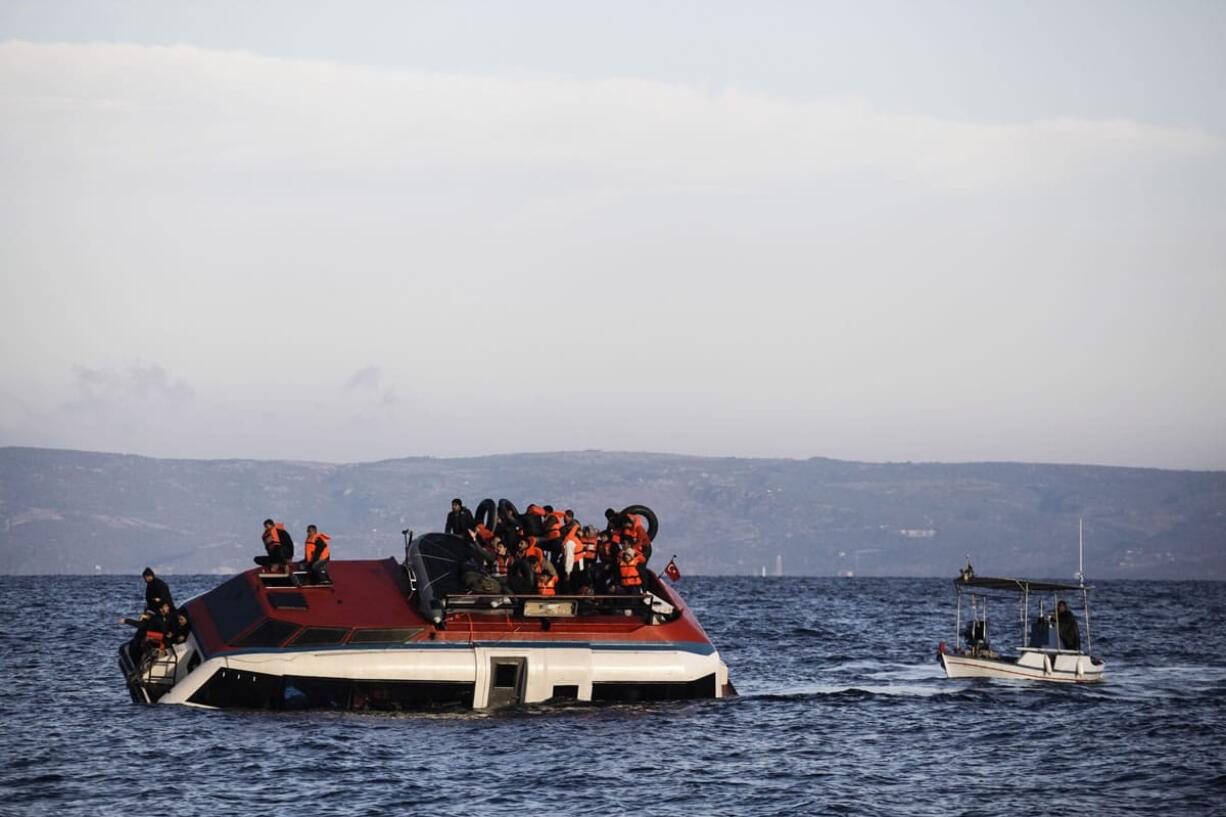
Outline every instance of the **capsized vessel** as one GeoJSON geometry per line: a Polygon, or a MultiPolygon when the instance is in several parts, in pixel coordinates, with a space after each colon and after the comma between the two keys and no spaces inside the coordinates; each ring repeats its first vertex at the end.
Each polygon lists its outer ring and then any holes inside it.
{"type": "Polygon", "coordinates": [[[469,543],[458,536],[434,533],[406,542],[406,559],[332,561],[330,585],[306,585],[301,574],[268,574],[252,568],[186,603],[192,630],[186,642],[148,653],[137,667],[122,647],[119,660],[133,701],[201,707],[308,708],[410,710],[442,707],[481,708],[552,701],[646,701],[724,697],[735,694],[720,654],[677,592],[653,572],[643,568],[643,591],[628,595],[476,595],[465,591],[459,574],[469,543]]]}

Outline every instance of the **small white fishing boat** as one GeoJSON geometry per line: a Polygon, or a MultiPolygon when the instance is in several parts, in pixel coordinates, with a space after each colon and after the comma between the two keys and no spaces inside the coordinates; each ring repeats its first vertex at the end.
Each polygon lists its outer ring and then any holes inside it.
{"type": "Polygon", "coordinates": [[[948,678],[995,678],[1067,683],[1094,683],[1102,680],[1106,663],[1090,654],[1092,646],[1088,598],[1091,587],[1085,585],[1082,572],[1078,571],[1078,584],[1072,584],[1014,578],[977,577],[969,563],[954,581],[957,599],[954,641],[950,649],[943,640],[938,646],[938,658],[948,678]],[[997,634],[991,628],[988,610],[990,600],[1017,605],[1021,634],[1014,654],[995,650],[991,639],[997,634]],[[1078,622],[1064,597],[1080,594],[1086,631],[1083,651],[1078,622]],[[969,599],[969,616],[963,626],[963,596],[969,599]],[[1031,596],[1036,597],[1038,616],[1031,618],[1031,596]],[[1052,607],[1044,609],[1049,597],[1052,607]]]}

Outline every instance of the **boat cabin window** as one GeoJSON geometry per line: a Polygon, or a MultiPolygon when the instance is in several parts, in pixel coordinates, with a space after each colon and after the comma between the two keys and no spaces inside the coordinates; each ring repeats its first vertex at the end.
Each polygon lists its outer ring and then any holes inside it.
{"type": "Polygon", "coordinates": [[[299,609],[304,610],[308,609],[308,604],[305,596],[302,592],[294,591],[278,591],[268,593],[268,598],[272,607],[278,609],[299,609]]]}
{"type": "Polygon", "coordinates": [[[368,628],[366,629],[357,629],[350,640],[350,644],[402,643],[404,643],[421,631],[421,628],[368,628]]]}
{"type": "Polygon", "coordinates": [[[308,646],[338,644],[342,642],[349,633],[349,628],[305,627],[291,642],[291,646],[308,646]]]}
{"type": "Polygon", "coordinates": [[[232,578],[216,589],[204,595],[203,599],[209,614],[222,640],[229,643],[265,615],[258,599],[255,590],[249,585],[247,575],[241,574],[232,578]]]}
{"type": "Polygon", "coordinates": [[[232,642],[233,646],[241,648],[260,647],[277,647],[299,628],[299,625],[274,619],[268,619],[242,638],[236,642],[232,642]]]}

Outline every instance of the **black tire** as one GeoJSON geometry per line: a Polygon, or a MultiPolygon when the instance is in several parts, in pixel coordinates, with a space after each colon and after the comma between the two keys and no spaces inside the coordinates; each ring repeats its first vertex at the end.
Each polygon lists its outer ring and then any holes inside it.
{"type": "Polygon", "coordinates": [[[490,498],[484,498],[478,505],[474,513],[474,523],[484,524],[491,531],[494,529],[496,521],[496,505],[494,500],[490,498]]]}
{"type": "Polygon", "coordinates": [[[497,503],[498,513],[500,516],[509,517],[517,521],[519,520],[520,515],[518,510],[513,502],[504,498],[500,498],[497,503]]]}
{"type": "Polygon", "coordinates": [[[654,541],[659,529],[659,523],[656,514],[648,507],[644,505],[630,505],[623,509],[620,514],[623,518],[631,514],[643,516],[648,520],[648,539],[654,541]]]}

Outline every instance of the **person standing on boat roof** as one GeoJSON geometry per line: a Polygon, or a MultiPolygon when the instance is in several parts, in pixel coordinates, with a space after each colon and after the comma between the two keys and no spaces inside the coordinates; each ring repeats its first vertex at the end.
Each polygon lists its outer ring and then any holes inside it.
{"type": "Polygon", "coordinates": [[[1062,648],[1068,650],[1080,651],[1079,625],[1073,613],[1069,610],[1066,602],[1062,600],[1057,602],[1056,617],[1056,624],[1062,648]]]}
{"type": "Polygon", "coordinates": [[[156,576],[154,572],[149,566],[142,571],[142,577],[146,585],[145,592],[146,610],[151,613],[158,612],[162,600],[173,606],[172,596],[168,586],[165,581],[156,576]]]}
{"type": "Polygon", "coordinates": [[[469,536],[469,531],[475,527],[474,518],[470,510],[464,506],[461,498],[454,498],[451,503],[451,510],[446,519],[444,533],[465,537],[469,536]]]}

